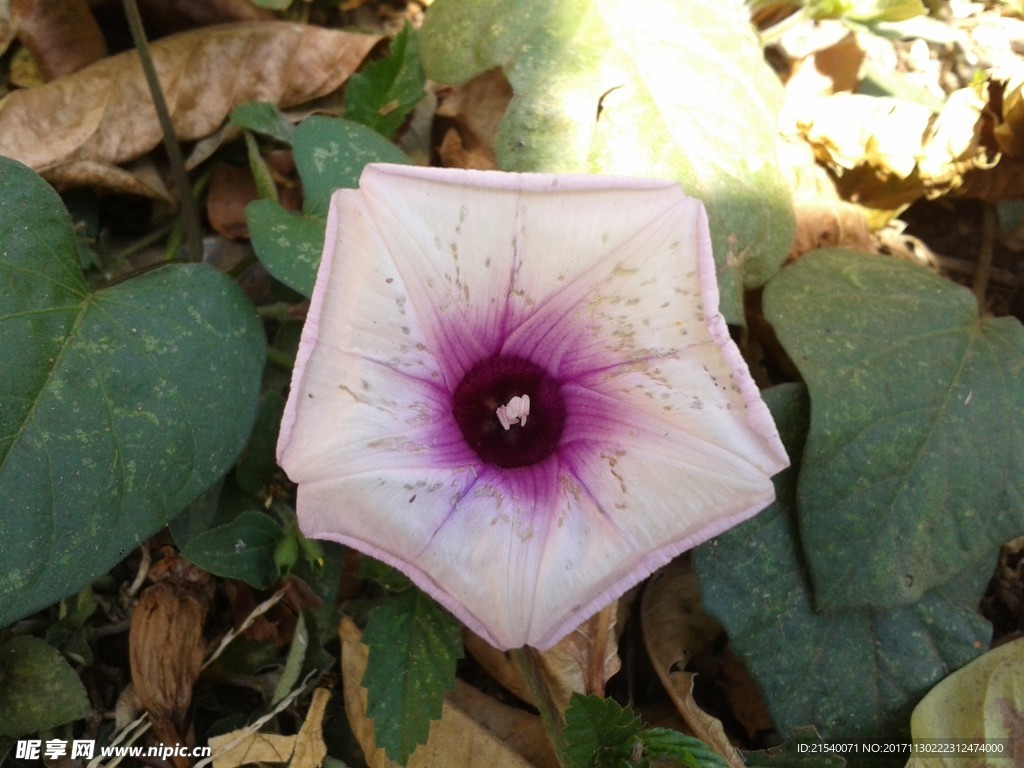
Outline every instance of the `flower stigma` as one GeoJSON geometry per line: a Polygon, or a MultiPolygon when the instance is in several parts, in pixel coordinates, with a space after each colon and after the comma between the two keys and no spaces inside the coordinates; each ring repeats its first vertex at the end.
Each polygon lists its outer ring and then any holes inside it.
{"type": "Polygon", "coordinates": [[[488,464],[506,469],[532,465],[544,460],[556,451],[562,438],[566,410],[560,384],[550,373],[526,358],[512,355],[498,355],[480,361],[467,372],[452,395],[452,413],[466,442],[479,458],[488,464]]]}
{"type": "Polygon", "coordinates": [[[521,424],[525,429],[530,410],[530,400],[529,395],[514,396],[506,405],[500,406],[496,409],[496,415],[504,430],[508,431],[514,424],[521,424]]]}

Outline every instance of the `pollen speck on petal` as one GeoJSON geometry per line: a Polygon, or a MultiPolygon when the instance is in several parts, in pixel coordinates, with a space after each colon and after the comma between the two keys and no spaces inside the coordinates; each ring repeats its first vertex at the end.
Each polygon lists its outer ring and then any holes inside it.
{"type": "Polygon", "coordinates": [[[666,180],[482,172],[369,165],[355,190],[339,190],[332,199],[323,258],[300,347],[278,446],[279,463],[298,485],[298,516],[304,533],[355,547],[400,569],[477,633],[499,648],[552,646],[573,628],[673,557],[758,512],[773,500],[771,476],[789,464],[771,418],[718,310],[717,282],[703,206],[666,180]]]}

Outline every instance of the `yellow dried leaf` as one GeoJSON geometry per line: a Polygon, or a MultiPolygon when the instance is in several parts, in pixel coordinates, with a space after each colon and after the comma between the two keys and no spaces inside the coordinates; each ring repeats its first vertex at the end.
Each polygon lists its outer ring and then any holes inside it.
{"type": "Polygon", "coordinates": [[[836,174],[840,191],[849,199],[870,207],[895,211],[922,197],[935,197],[963,187],[968,172],[993,166],[982,139],[986,128],[988,92],[986,84],[954,91],[938,114],[922,105],[894,98],[882,98],[856,94],[838,94],[811,100],[803,104],[795,118],[796,130],[812,147],[816,157],[836,174]]]}
{"type": "Polygon", "coordinates": [[[258,763],[284,763],[288,761],[293,751],[297,737],[276,734],[260,733],[249,733],[242,731],[235,731],[209,738],[213,768],[233,768],[258,763]]]}

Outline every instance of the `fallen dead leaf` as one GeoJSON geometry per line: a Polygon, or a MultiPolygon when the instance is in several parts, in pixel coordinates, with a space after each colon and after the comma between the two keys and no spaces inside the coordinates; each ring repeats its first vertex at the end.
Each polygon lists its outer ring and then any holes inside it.
{"type": "Polygon", "coordinates": [[[329,691],[323,688],[319,688],[314,691],[309,710],[296,738],[295,748],[288,768],[318,768],[323,762],[327,754],[327,748],[323,738],[323,719],[330,696],[329,691]]]}
{"type": "Polygon", "coordinates": [[[309,710],[297,735],[285,735],[251,731],[248,727],[209,738],[213,768],[238,768],[245,765],[271,763],[287,763],[290,768],[317,768],[323,763],[327,750],[323,737],[323,720],[330,693],[327,689],[319,688],[314,690],[309,710]]]}
{"type": "MultiPolygon", "coordinates": [[[[287,107],[318,98],[340,87],[381,37],[282,22],[257,22],[225,25],[185,33],[153,43],[152,53],[179,141],[194,141],[215,132],[236,105],[255,99],[287,107]]],[[[116,55],[38,88],[12,92],[0,102],[0,154],[24,162],[60,188],[92,182],[88,170],[102,166],[118,167],[149,152],[161,142],[162,134],[136,52],[116,55]]]]}
{"type": "Polygon", "coordinates": [[[70,74],[104,58],[107,54],[106,42],[86,0],[12,0],[11,7],[12,24],[21,43],[30,53],[40,73],[46,81],[70,74]]]}
{"type": "Polygon", "coordinates": [[[895,213],[921,197],[933,198],[956,190],[964,185],[967,172],[991,168],[995,162],[983,140],[991,118],[987,110],[988,84],[984,83],[952,93],[938,115],[925,106],[904,100],[846,93],[810,99],[801,103],[799,113],[791,112],[796,132],[808,142],[818,159],[836,174],[839,191],[852,202],[895,213]]]}
{"type": "Polygon", "coordinates": [[[496,68],[488,71],[460,86],[443,89],[438,96],[439,100],[435,116],[441,126],[448,125],[438,152],[443,166],[482,170],[496,169],[495,143],[497,132],[513,94],[511,86],[500,69],[496,68]]]}
{"type": "Polygon", "coordinates": [[[151,36],[155,37],[195,28],[233,22],[274,20],[277,16],[271,11],[259,8],[250,0],[140,0],[139,5],[147,30],[151,36]]]}
{"type": "Polygon", "coordinates": [[[235,731],[209,738],[214,768],[235,768],[256,763],[287,763],[294,749],[296,736],[291,736],[267,733],[242,733],[235,731]]]}
{"type": "MultiPolygon", "coordinates": [[[[632,597],[631,593],[593,616],[548,651],[537,653],[556,708],[564,713],[573,692],[604,696],[605,683],[622,667],[618,652],[619,628],[628,612],[632,597]]],[[[506,653],[499,651],[471,632],[466,632],[465,648],[493,679],[522,701],[533,705],[534,700],[519,668],[506,653]]]]}
{"type": "MultiPolygon", "coordinates": [[[[457,679],[455,689],[446,696],[440,720],[432,722],[427,743],[419,747],[410,758],[406,768],[449,768],[453,766],[486,766],[490,768],[557,768],[557,764],[539,717],[503,704],[457,679]]],[[[338,628],[342,644],[342,666],[345,706],[351,728],[362,748],[369,768],[396,768],[397,764],[389,760],[383,750],[375,746],[373,721],[366,717],[367,693],[361,684],[368,657],[368,649],[360,641],[360,631],[350,619],[344,618],[338,628]]]]}
{"type": "Polygon", "coordinates": [[[641,608],[641,623],[646,649],[657,674],[680,715],[693,734],[711,747],[733,768],[743,768],[744,762],[739,752],[730,742],[720,721],[703,711],[693,699],[692,692],[695,674],[684,671],[689,659],[709,644],[722,630],[701,608],[695,573],[688,558],[679,558],[652,576],[644,591],[641,608]]]}

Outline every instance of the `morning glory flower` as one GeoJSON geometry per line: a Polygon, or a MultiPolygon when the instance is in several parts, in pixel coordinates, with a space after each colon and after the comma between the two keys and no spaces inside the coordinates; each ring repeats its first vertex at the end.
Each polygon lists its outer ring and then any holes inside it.
{"type": "Polygon", "coordinates": [[[355,190],[339,190],[332,198],[323,257],[298,354],[278,447],[279,462],[297,486],[297,512],[304,535],[349,545],[399,569],[484,639],[502,650],[527,645],[544,650],[671,558],[755,514],[773,500],[771,476],[789,463],[775,427],[718,310],[717,286],[704,208],[669,181],[591,176],[525,174],[369,165],[355,190]]]}

